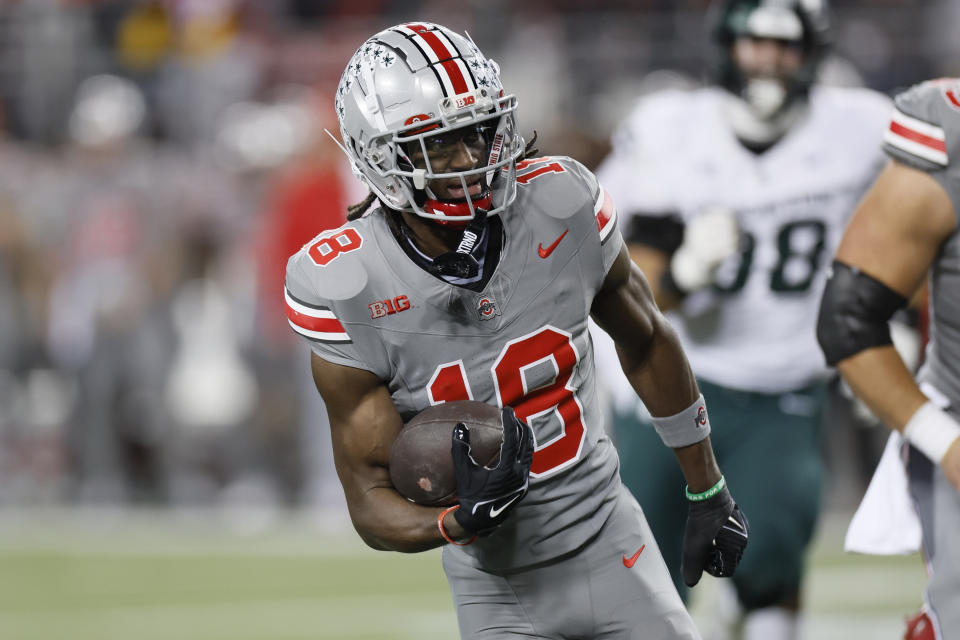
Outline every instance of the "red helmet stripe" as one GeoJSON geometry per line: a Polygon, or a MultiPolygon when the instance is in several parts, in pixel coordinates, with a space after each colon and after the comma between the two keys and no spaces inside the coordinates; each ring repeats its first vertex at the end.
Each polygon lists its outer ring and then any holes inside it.
{"type": "Polygon", "coordinates": [[[465,78],[456,61],[454,60],[448,60],[440,63],[449,76],[456,95],[469,91],[465,78]]]}
{"type": "Polygon", "coordinates": [[[446,86],[449,81],[449,87],[445,86],[446,90],[452,90],[453,95],[464,93],[470,89],[463,71],[458,63],[460,55],[452,45],[448,46],[445,42],[446,38],[441,39],[438,34],[422,24],[409,24],[405,26],[415,33],[423,42],[436,58],[437,64],[431,65],[438,71],[442,68],[441,76],[447,76],[443,79],[446,86]]]}
{"type": "Polygon", "coordinates": [[[437,61],[441,61],[453,58],[458,55],[455,51],[451,51],[438,35],[422,24],[409,24],[408,28],[420,36],[427,45],[433,52],[437,59],[437,61]]]}

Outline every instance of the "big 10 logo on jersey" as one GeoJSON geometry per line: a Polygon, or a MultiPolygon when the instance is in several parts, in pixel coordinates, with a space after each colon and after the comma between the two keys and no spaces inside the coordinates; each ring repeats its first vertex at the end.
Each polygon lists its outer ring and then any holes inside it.
{"type": "Polygon", "coordinates": [[[406,295],[401,295],[394,298],[375,302],[368,305],[371,313],[371,318],[375,319],[401,312],[411,308],[411,303],[406,295]]]}

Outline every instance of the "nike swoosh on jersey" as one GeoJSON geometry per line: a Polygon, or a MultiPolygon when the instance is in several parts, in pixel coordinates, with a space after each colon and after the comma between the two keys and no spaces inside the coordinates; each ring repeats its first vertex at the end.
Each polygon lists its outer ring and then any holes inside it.
{"type": "Polygon", "coordinates": [[[553,251],[559,244],[565,236],[568,233],[569,229],[565,229],[563,233],[550,245],[545,249],[540,242],[538,245],[538,253],[539,257],[545,259],[550,256],[553,251]]]}
{"type": "Polygon", "coordinates": [[[628,559],[625,555],[622,558],[624,566],[628,568],[632,568],[639,557],[645,548],[645,544],[640,547],[640,548],[632,557],[628,559]]]}
{"type": "Polygon", "coordinates": [[[503,505],[498,507],[496,506],[491,506],[490,513],[490,518],[495,518],[503,512],[504,510],[521,497],[520,494],[515,495],[503,505]]]}

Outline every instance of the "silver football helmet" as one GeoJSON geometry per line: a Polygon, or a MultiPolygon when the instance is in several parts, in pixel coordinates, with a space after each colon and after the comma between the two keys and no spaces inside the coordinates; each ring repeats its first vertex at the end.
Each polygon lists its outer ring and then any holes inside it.
{"type": "Polygon", "coordinates": [[[353,55],[340,80],[335,101],[344,150],[355,172],[381,201],[392,209],[411,211],[424,218],[449,222],[470,221],[480,208],[492,215],[505,209],[516,197],[515,162],[523,154],[524,142],[518,132],[515,116],[517,97],[503,92],[497,64],[483,55],[472,40],[433,23],[419,22],[393,26],[369,38],[353,55]],[[486,150],[475,169],[440,172],[431,166],[428,144],[444,140],[444,135],[467,126],[485,132],[486,150]],[[459,178],[464,198],[443,201],[430,190],[430,180],[459,178]],[[476,175],[481,177],[482,193],[471,195],[468,186],[477,182],[476,175]],[[418,167],[410,156],[416,156],[418,167]]]}

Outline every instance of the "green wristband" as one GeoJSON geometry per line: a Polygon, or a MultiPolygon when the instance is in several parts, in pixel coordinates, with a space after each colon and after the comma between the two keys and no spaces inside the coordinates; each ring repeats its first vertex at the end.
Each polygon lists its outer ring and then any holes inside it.
{"type": "Polygon", "coordinates": [[[709,499],[721,492],[725,487],[725,479],[722,475],[720,479],[715,485],[700,493],[693,493],[689,490],[689,486],[685,487],[685,493],[688,500],[696,502],[704,501],[709,499]]]}

